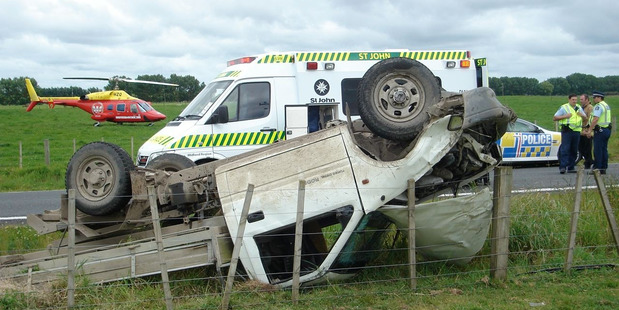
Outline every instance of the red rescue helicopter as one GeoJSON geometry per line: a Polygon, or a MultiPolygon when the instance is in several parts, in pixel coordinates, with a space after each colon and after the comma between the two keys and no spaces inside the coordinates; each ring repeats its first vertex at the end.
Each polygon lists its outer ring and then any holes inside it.
{"type": "Polygon", "coordinates": [[[79,97],[39,97],[31,83],[30,79],[25,79],[26,86],[31,101],[27,109],[29,113],[37,104],[42,103],[47,104],[51,109],[58,105],[77,107],[91,114],[91,118],[97,122],[93,126],[99,126],[101,122],[107,121],[121,124],[132,122],[150,122],[149,126],[154,122],[165,119],[167,116],[155,110],[148,102],[131,96],[122,90],[118,90],[118,81],[161,85],[170,86],[179,86],[176,84],[128,79],[115,77],[113,78],[64,78],[68,79],[106,80],[115,81],[115,89],[110,91],[95,92],[79,97]]]}

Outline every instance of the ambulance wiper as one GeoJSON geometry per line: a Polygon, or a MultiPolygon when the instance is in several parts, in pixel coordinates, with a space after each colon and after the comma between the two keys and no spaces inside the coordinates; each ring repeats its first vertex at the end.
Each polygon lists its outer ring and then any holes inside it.
{"type": "Polygon", "coordinates": [[[185,114],[184,119],[193,119],[191,120],[201,119],[202,117],[201,115],[189,114],[190,115],[186,115],[185,114]]]}
{"type": "Polygon", "coordinates": [[[178,116],[172,120],[175,121],[183,121],[187,119],[192,120],[202,119],[200,115],[195,115],[191,114],[189,115],[182,116],[178,116]]]}

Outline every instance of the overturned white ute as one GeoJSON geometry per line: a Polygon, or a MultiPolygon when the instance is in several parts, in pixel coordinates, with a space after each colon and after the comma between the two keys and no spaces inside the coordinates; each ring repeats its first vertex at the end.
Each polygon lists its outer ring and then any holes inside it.
{"type": "MultiPolygon", "coordinates": [[[[183,218],[188,226],[198,213],[204,218],[222,218],[231,236],[236,236],[240,225],[245,224],[239,259],[251,279],[286,287],[292,283],[294,235],[300,184],[305,184],[301,270],[301,283],[310,283],[352,275],[376,256],[390,225],[406,226],[406,206],[409,199],[416,199],[417,243],[419,253],[435,258],[466,261],[479,250],[485,241],[490,221],[491,197],[486,188],[471,196],[447,198],[428,203],[443,191],[456,194],[459,188],[487,174],[501,159],[501,153],[495,142],[504,134],[507,124],[516,117],[512,111],[500,104],[490,88],[478,88],[461,94],[442,92],[433,74],[420,63],[413,60],[397,58],[379,62],[368,70],[358,88],[361,120],[330,124],[329,128],[233,157],[196,166],[181,155],[163,154],[157,165],[135,169],[129,156],[118,147],[100,141],[86,145],[73,156],[67,170],[67,187],[77,189],[76,205],[80,211],[91,216],[111,217],[121,213],[125,219],[147,217],[149,212],[144,201],[150,184],[156,189],[158,207],[163,218],[183,218]],[[241,215],[250,185],[253,190],[246,222],[241,224],[241,215]],[[406,197],[407,183],[415,179],[415,197],[406,197]]],[[[99,234],[118,233],[136,226],[138,221],[126,220],[124,224],[100,230],[99,234]]]]}

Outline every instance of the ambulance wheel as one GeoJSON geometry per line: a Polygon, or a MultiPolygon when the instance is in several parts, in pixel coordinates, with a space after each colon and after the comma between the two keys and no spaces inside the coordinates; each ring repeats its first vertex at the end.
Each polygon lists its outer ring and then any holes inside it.
{"type": "Polygon", "coordinates": [[[359,113],[363,121],[372,132],[386,139],[402,141],[409,141],[414,139],[429,119],[428,109],[440,100],[441,90],[433,73],[424,65],[418,61],[406,58],[390,58],[374,64],[364,75],[359,85],[358,92],[359,113]]]}
{"type": "Polygon", "coordinates": [[[93,142],[82,147],[73,155],[68,164],[65,179],[66,190],[75,189],[76,203],[77,209],[89,215],[107,215],[127,205],[131,197],[131,187],[130,172],[134,167],[131,158],[123,149],[116,145],[104,142],[93,142]]]}
{"type": "Polygon", "coordinates": [[[156,157],[147,164],[145,168],[157,170],[162,170],[172,172],[178,171],[196,166],[196,165],[193,161],[186,157],[178,154],[163,154],[163,155],[156,157]]]}

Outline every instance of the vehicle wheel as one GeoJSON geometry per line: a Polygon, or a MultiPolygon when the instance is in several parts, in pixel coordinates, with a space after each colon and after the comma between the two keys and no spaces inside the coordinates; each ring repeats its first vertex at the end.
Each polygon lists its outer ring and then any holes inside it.
{"type": "Polygon", "coordinates": [[[73,155],[68,165],[65,180],[66,189],[76,189],[76,208],[89,215],[104,215],[109,214],[125,206],[131,198],[131,187],[130,172],[134,167],[130,157],[121,147],[105,142],[93,142],[82,147],[73,155]]]}
{"type": "Polygon", "coordinates": [[[364,75],[359,85],[358,92],[359,112],[363,121],[372,132],[386,139],[404,141],[409,141],[415,138],[429,118],[428,109],[440,100],[441,90],[435,77],[430,70],[418,61],[406,58],[391,58],[379,62],[372,66],[364,75]]]}
{"type": "Polygon", "coordinates": [[[193,161],[186,157],[178,154],[164,154],[154,158],[145,167],[149,169],[162,170],[172,172],[178,171],[196,166],[196,165],[193,161]]]}

